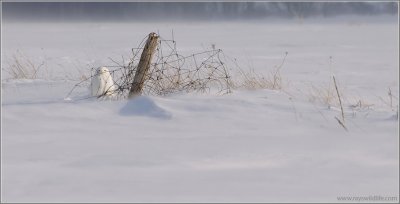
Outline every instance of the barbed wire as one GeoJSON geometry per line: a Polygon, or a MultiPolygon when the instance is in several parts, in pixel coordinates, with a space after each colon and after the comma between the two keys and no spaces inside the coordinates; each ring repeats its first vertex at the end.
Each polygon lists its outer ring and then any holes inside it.
{"type": "MultiPolygon", "coordinates": [[[[225,64],[222,59],[226,59],[221,49],[216,49],[214,44],[211,49],[186,55],[182,55],[178,52],[176,42],[172,33],[172,39],[165,39],[159,36],[158,45],[155,52],[148,72],[145,78],[142,94],[163,96],[179,92],[190,92],[209,93],[212,89],[218,94],[224,94],[231,93],[232,84],[231,77],[225,64]]],[[[127,98],[129,92],[140,60],[140,54],[144,47],[146,37],[139,43],[139,47],[131,49],[132,55],[127,65],[125,65],[124,59],[122,64],[110,59],[115,65],[104,65],[99,67],[113,68],[109,70],[114,82],[114,88],[106,91],[101,95],[91,97],[103,98],[112,96],[113,99],[118,99],[127,98]]],[[[81,81],[75,85],[69,93],[68,96],[72,94],[75,88],[85,82],[90,80],[97,75],[95,72],[98,67],[91,68],[91,76],[86,79],[81,81]]]]}

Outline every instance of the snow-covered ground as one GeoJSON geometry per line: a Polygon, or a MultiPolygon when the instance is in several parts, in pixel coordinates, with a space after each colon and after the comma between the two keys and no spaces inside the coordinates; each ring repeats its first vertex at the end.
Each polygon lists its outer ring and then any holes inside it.
{"type": "Polygon", "coordinates": [[[4,23],[2,33],[3,69],[14,63],[11,56],[20,50],[35,64],[44,63],[37,79],[10,79],[8,71],[2,70],[2,153],[2,201],[10,202],[337,202],[337,196],[399,196],[398,78],[398,25],[395,17],[343,17],[336,19],[295,21],[219,22],[77,23],[4,23]],[[68,101],[63,99],[82,75],[90,75],[90,67],[113,64],[109,57],[121,61],[121,55],[127,60],[132,49],[150,32],[155,31],[170,38],[172,28],[181,53],[192,53],[214,44],[228,56],[237,59],[240,66],[267,75],[281,62],[286,51],[288,55],[281,71],[284,82],[284,90],[234,90],[232,94],[220,96],[209,94],[176,94],[164,97],[154,96],[142,96],[132,101],[112,101],[78,100],[78,96],[89,92],[86,86],[79,86],[68,101]],[[334,117],[341,117],[340,108],[334,100],[331,105],[324,103],[323,92],[332,87],[332,74],[336,77],[344,102],[346,132],[334,117]],[[392,106],[388,93],[389,87],[392,92],[392,106]]]}

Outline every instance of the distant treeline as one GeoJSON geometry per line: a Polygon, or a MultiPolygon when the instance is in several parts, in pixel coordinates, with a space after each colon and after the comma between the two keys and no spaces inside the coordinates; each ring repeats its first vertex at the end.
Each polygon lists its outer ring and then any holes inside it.
{"type": "Polygon", "coordinates": [[[219,19],[223,20],[236,19],[256,19],[272,17],[299,18],[304,18],[318,16],[335,16],[345,14],[369,15],[386,14],[397,14],[398,10],[398,2],[114,2],[64,2],[54,3],[38,2],[34,3],[20,2],[8,2],[3,4],[3,20],[36,20],[51,21],[74,20],[99,20],[103,21],[110,20],[114,21],[119,20],[123,21],[140,20],[167,19],[187,19],[191,20],[200,19],[219,19]]]}

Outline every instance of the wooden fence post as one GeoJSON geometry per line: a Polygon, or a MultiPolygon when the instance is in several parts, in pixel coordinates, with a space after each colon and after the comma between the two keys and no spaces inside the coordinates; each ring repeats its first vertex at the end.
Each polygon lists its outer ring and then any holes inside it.
{"type": "Polygon", "coordinates": [[[141,56],[134,79],[132,83],[128,98],[132,98],[136,96],[141,94],[145,80],[145,77],[150,67],[152,57],[158,44],[158,40],[159,36],[155,33],[153,32],[149,34],[149,35],[143,50],[141,56]]]}

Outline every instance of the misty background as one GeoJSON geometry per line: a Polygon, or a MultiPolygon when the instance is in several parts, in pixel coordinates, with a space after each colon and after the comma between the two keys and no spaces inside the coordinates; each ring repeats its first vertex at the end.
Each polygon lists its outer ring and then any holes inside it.
{"type": "Polygon", "coordinates": [[[341,15],[380,15],[384,14],[397,15],[398,9],[398,2],[61,2],[57,3],[41,2],[3,2],[3,20],[8,21],[129,21],[162,20],[227,20],[250,19],[285,18],[331,17],[341,15]]]}

